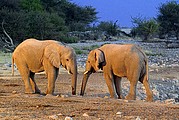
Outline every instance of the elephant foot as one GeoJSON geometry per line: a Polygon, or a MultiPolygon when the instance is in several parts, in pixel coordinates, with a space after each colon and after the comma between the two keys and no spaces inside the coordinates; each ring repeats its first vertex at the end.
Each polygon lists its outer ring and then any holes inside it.
{"type": "Polygon", "coordinates": [[[110,98],[113,98],[118,99],[118,96],[116,95],[110,95],[110,98]]]}
{"type": "Polygon", "coordinates": [[[46,94],[46,95],[50,94],[52,95],[55,94],[51,91],[48,91],[47,89],[46,94]]]}
{"type": "Polygon", "coordinates": [[[136,99],[135,95],[134,95],[128,94],[130,95],[127,95],[125,99],[130,100],[135,100],[136,99]]]}
{"type": "Polygon", "coordinates": [[[124,96],[120,95],[118,95],[118,99],[124,99],[124,96]]]}
{"type": "Polygon", "coordinates": [[[35,93],[36,94],[41,94],[41,91],[40,90],[36,90],[35,93]]]}
{"type": "Polygon", "coordinates": [[[36,92],[30,91],[25,91],[25,94],[34,94],[36,92]]]}
{"type": "Polygon", "coordinates": [[[146,101],[149,102],[153,102],[153,96],[147,96],[146,101]]]}

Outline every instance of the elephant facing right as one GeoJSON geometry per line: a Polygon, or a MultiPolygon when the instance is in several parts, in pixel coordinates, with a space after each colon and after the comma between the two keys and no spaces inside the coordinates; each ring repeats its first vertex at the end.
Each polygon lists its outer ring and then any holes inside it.
{"type": "Polygon", "coordinates": [[[138,46],[130,44],[123,45],[111,44],[106,44],[101,47],[91,51],[90,52],[86,61],[86,70],[85,70],[82,82],[81,91],[80,95],[84,95],[85,88],[89,77],[91,74],[99,70],[99,69],[103,70],[103,74],[110,93],[110,97],[113,98],[119,98],[119,99],[123,98],[121,94],[121,79],[122,77],[126,77],[130,82],[130,88],[129,93],[126,97],[126,99],[131,100],[137,99],[136,98],[136,92],[137,82],[140,81],[144,86],[146,90],[147,97],[147,101],[153,101],[153,95],[151,90],[150,89],[148,75],[148,62],[147,58],[145,54],[138,46]]]}

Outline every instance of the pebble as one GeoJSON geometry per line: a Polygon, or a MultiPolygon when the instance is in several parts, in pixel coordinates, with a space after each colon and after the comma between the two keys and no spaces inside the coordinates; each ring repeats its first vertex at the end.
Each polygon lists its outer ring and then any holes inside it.
{"type": "Polygon", "coordinates": [[[17,94],[17,91],[12,91],[12,94],[17,94]]]}
{"type": "Polygon", "coordinates": [[[65,116],[65,120],[73,120],[73,118],[67,116],[66,118],[65,116]]]}
{"type": "Polygon", "coordinates": [[[106,97],[106,99],[110,97],[108,96],[104,96],[105,99],[106,97]]]}
{"type": "Polygon", "coordinates": [[[51,119],[56,120],[58,119],[58,116],[56,115],[52,115],[48,117],[51,119]]]}
{"type": "Polygon", "coordinates": [[[141,120],[139,116],[137,116],[136,120],[141,120]]]}
{"type": "Polygon", "coordinates": [[[164,101],[166,104],[174,104],[175,103],[175,99],[168,99],[164,101]]]}
{"type": "Polygon", "coordinates": [[[122,112],[118,111],[120,112],[118,112],[115,114],[119,117],[122,117],[122,112]]]}
{"type": "Polygon", "coordinates": [[[67,95],[60,95],[61,98],[66,98],[70,96],[67,95]]]}
{"type": "Polygon", "coordinates": [[[90,116],[86,113],[84,113],[83,115],[84,117],[88,117],[90,116]]]}

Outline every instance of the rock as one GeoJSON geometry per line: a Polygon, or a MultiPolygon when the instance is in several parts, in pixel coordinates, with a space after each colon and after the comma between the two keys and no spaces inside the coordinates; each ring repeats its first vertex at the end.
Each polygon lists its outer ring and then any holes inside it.
{"type": "Polygon", "coordinates": [[[48,94],[44,97],[50,98],[55,97],[51,94],[48,94]]]}
{"type": "Polygon", "coordinates": [[[66,98],[70,96],[67,95],[60,95],[61,98],[66,98]]]}
{"type": "Polygon", "coordinates": [[[121,112],[117,112],[116,115],[121,115],[123,113],[121,112]]]}
{"type": "Polygon", "coordinates": [[[121,113],[120,111],[116,113],[117,116],[122,117],[122,111],[121,113]]]}
{"type": "Polygon", "coordinates": [[[73,118],[67,116],[66,118],[65,116],[65,120],[73,120],[73,118]]]}
{"type": "Polygon", "coordinates": [[[64,116],[63,115],[62,113],[60,113],[56,115],[60,116],[64,116]]]}
{"type": "Polygon", "coordinates": [[[58,119],[58,116],[56,115],[52,115],[48,117],[51,119],[56,120],[58,119]]]}
{"type": "Polygon", "coordinates": [[[104,98],[109,98],[109,96],[104,96],[104,98]]]}
{"type": "Polygon", "coordinates": [[[127,103],[130,101],[125,99],[123,101],[127,103]]]}
{"type": "Polygon", "coordinates": [[[17,94],[17,91],[12,91],[12,94],[17,94]]]}
{"type": "Polygon", "coordinates": [[[175,99],[168,99],[164,101],[164,103],[169,104],[174,104],[175,103],[175,99]]]}
{"type": "Polygon", "coordinates": [[[137,116],[136,120],[141,120],[139,116],[137,116]]]}
{"type": "Polygon", "coordinates": [[[84,113],[83,115],[84,117],[88,117],[90,116],[86,113],[84,113]]]}

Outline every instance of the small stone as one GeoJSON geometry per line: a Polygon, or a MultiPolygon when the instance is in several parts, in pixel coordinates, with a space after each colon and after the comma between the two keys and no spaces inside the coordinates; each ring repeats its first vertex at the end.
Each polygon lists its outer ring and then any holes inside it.
{"type": "Polygon", "coordinates": [[[166,102],[164,103],[169,104],[174,104],[175,103],[175,99],[168,99],[164,101],[166,102]]]}
{"type": "Polygon", "coordinates": [[[104,96],[104,98],[110,98],[108,96],[104,96]]]}
{"type": "Polygon", "coordinates": [[[121,115],[123,113],[121,112],[117,112],[116,115],[121,115]]]}
{"type": "Polygon", "coordinates": [[[139,116],[137,116],[136,120],[141,120],[139,116]]]}
{"type": "Polygon", "coordinates": [[[84,117],[88,117],[90,116],[86,113],[84,113],[83,115],[84,117]]]}
{"type": "Polygon", "coordinates": [[[64,116],[63,115],[62,113],[60,113],[56,115],[60,116],[64,116]]]}
{"type": "Polygon", "coordinates": [[[74,120],[70,117],[65,117],[65,120],[74,120]]]}
{"type": "Polygon", "coordinates": [[[49,98],[54,97],[52,94],[47,94],[45,97],[49,98]]]}
{"type": "Polygon", "coordinates": [[[124,102],[128,103],[130,101],[128,100],[124,100],[124,102]]]}
{"type": "Polygon", "coordinates": [[[58,116],[56,115],[52,115],[48,117],[51,119],[56,120],[58,119],[58,116]]]}
{"type": "Polygon", "coordinates": [[[12,94],[17,94],[17,91],[12,91],[12,94]]]}
{"type": "Polygon", "coordinates": [[[119,117],[122,117],[122,112],[118,112],[115,114],[119,117]]]}
{"type": "Polygon", "coordinates": [[[60,97],[60,95],[56,95],[56,97],[60,97]]]}
{"type": "Polygon", "coordinates": [[[67,98],[69,96],[67,95],[60,95],[61,98],[67,98]]]}

